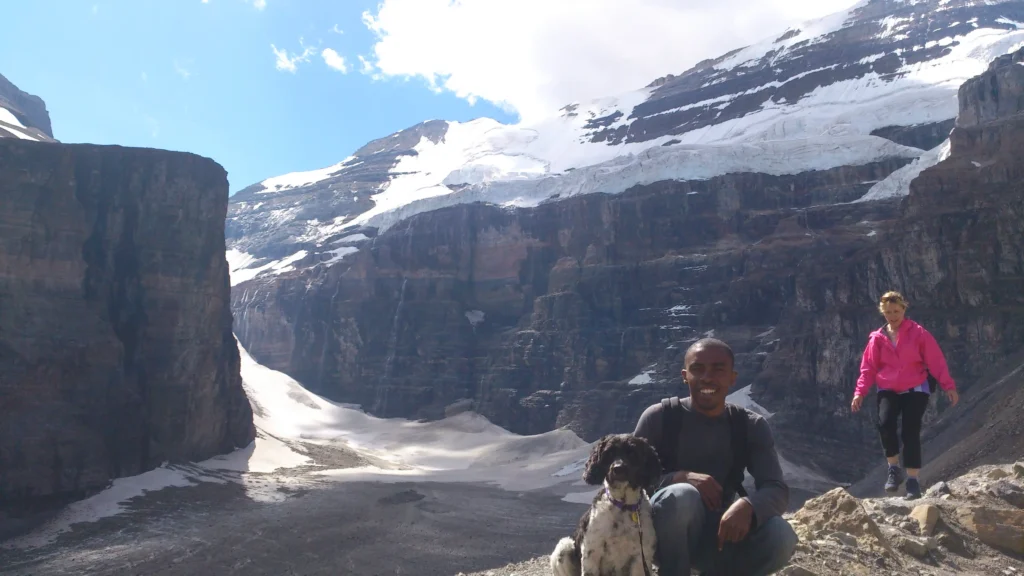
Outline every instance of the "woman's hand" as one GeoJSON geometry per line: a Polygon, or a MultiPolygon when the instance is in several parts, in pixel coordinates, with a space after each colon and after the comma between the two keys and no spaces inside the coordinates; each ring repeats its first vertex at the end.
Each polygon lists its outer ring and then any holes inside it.
{"type": "Polygon", "coordinates": [[[863,402],[864,396],[859,395],[855,395],[852,401],[851,405],[851,409],[854,413],[858,412],[861,408],[863,402]]]}
{"type": "Polygon", "coordinates": [[[954,406],[958,403],[959,399],[959,395],[956,389],[951,389],[946,391],[947,396],[952,406],[954,406]]]}

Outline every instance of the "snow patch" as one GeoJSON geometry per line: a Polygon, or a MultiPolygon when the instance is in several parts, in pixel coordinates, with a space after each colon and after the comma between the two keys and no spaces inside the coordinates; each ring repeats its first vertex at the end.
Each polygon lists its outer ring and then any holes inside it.
{"type": "Polygon", "coordinates": [[[728,70],[758,61],[769,51],[782,48],[783,52],[775,57],[778,58],[793,45],[803,43],[812,44],[820,42],[822,38],[845,27],[847,22],[854,11],[866,4],[868,0],[862,0],[850,8],[824,17],[804,22],[792,28],[799,32],[786,40],[778,41],[779,35],[775,34],[741,50],[719,63],[715,65],[715,69],[728,70]]]}
{"type": "Polygon", "coordinates": [[[465,312],[465,316],[471,325],[475,328],[479,324],[483,322],[485,318],[485,312],[478,310],[471,310],[465,312]]]}
{"type": "Polygon", "coordinates": [[[0,107],[0,122],[2,122],[18,128],[27,128],[20,123],[13,113],[6,109],[7,108],[0,107]]]}
{"type": "Polygon", "coordinates": [[[17,119],[12,112],[5,108],[0,107],[0,129],[9,134],[15,138],[24,140],[39,141],[40,139],[31,133],[28,128],[17,119]]]}
{"type": "Polygon", "coordinates": [[[648,370],[640,373],[629,380],[628,384],[634,386],[641,386],[645,385],[650,384],[654,381],[651,375],[655,373],[653,370],[648,370]]]}
{"type": "Polygon", "coordinates": [[[359,251],[359,248],[350,246],[346,246],[328,251],[327,253],[332,255],[330,259],[322,262],[323,264],[328,265],[336,263],[344,259],[347,255],[355,253],[359,251]]]}
{"type": "Polygon", "coordinates": [[[275,275],[294,270],[294,263],[306,257],[307,251],[301,250],[285,258],[256,267],[248,267],[256,260],[250,255],[230,248],[225,254],[228,262],[231,286],[256,278],[259,274],[275,275]]]}
{"type": "Polygon", "coordinates": [[[337,241],[337,243],[352,243],[361,242],[369,239],[365,234],[359,233],[357,234],[349,235],[337,241]]]}
{"type": "Polygon", "coordinates": [[[264,188],[256,193],[263,194],[277,192],[310,185],[325,180],[335,173],[349,166],[355,158],[350,156],[341,162],[325,168],[308,171],[290,173],[270,178],[259,183],[264,188]]]}
{"type": "Polygon", "coordinates": [[[457,204],[480,201],[511,207],[533,207],[555,196],[563,198],[597,192],[618,194],[634,186],[669,180],[703,180],[733,172],[757,172],[775,175],[793,174],[813,170],[825,170],[836,166],[864,164],[894,157],[917,158],[919,149],[903,146],[878,136],[838,136],[718,145],[677,145],[669,147],[656,146],[636,153],[625,154],[608,161],[577,169],[565,174],[518,181],[495,181],[476,186],[469,186],[456,192],[434,188],[429,199],[421,199],[386,210],[370,210],[348,224],[376,227],[382,232],[401,220],[415,214],[457,204]]]}
{"type": "Polygon", "coordinates": [[[948,137],[943,143],[922,155],[907,165],[893,172],[889,176],[875,184],[863,196],[851,203],[872,201],[909,195],[911,182],[918,177],[920,173],[946,159],[950,153],[950,141],[948,137]]]}
{"type": "Polygon", "coordinates": [[[748,385],[728,395],[726,399],[727,402],[737,405],[757,413],[767,418],[771,418],[773,414],[753,400],[750,395],[751,385],[748,385]]]}

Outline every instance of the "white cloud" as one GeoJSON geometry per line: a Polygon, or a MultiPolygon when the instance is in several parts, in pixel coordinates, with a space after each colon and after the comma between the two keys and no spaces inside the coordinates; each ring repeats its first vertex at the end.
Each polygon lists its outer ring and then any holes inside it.
{"type": "Polygon", "coordinates": [[[184,79],[187,80],[191,75],[191,71],[185,67],[176,60],[175,60],[173,64],[176,73],[184,79]]]}
{"type": "Polygon", "coordinates": [[[266,8],[267,3],[266,0],[251,0],[252,5],[258,10],[262,10],[266,8]]]}
{"type": "Polygon", "coordinates": [[[370,63],[384,76],[422,76],[433,88],[449,90],[466,99],[482,98],[528,117],[547,115],[570,102],[613,95],[643,87],[655,79],[670,73],[679,74],[699,61],[784,31],[786,27],[850,7],[857,0],[717,0],[713,2],[666,0],[484,0],[381,0],[376,13],[363,13],[364,24],[378,36],[370,63]]]}
{"type": "Polygon", "coordinates": [[[320,52],[327,66],[343,73],[343,74],[348,72],[348,66],[344,58],[337,52],[331,48],[327,48],[320,52]]]}
{"type": "MultiPolygon", "coordinates": [[[[275,65],[276,69],[281,71],[296,72],[297,68],[297,64],[309,62],[310,58],[316,51],[313,47],[304,47],[302,53],[296,54],[291,54],[285,49],[277,49],[275,45],[271,43],[271,47],[276,57],[276,61],[275,65]]],[[[300,45],[302,45],[302,41],[300,38],[300,45]]]]}
{"type": "Polygon", "coordinates": [[[336,24],[334,24],[332,28],[328,31],[338,34],[344,34],[344,31],[336,24]]]}
{"type": "Polygon", "coordinates": [[[365,74],[371,74],[374,72],[374,68],[373,64],[369,61],[362,55],[358,55],[358,58],[361,64],[361,72],[365,74]]]}

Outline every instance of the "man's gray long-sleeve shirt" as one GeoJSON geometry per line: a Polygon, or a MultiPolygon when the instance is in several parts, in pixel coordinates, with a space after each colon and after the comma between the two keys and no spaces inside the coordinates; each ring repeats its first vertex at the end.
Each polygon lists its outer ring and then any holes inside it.
{"type": "MultiPolygon", "coordinates": [[[[711,475],[720,485],[724,485],[733,460],[728,419],[725,413],[713,418],[691,409],[691,398],[683,398],[680,402],[685,414],[680,415],[682,419],[677,447],[676,464],[683,470],[711,475]]],[[[747,499],[753,507],[757,526],[773,516],[782,515],[787,509],[789,502],[789,488],[784,479],[771,430],[765,418],[746,409],[747,419],[748,472],[755,479],[755,490],[749,493],[747,499]]],[[[646,409],[639,419],[634,434],[643,437],[657,447],[661,442],[663,408],[660,402],[646,409]]],[[[663,475],[659,488],[670,485],[674,470],[663,475]]]]}

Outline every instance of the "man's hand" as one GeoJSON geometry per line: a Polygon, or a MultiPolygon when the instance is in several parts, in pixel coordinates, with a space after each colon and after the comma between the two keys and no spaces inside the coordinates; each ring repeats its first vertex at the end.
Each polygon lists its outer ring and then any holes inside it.
{"type": "Polygon", "coordinates": [[[956,389],[951,389],[946,391],[947,396],[952,406],[954,406],[958,403],[959,399],[959,395],[956,389]]]}
{"type": "Polygon", "coordinates": [[[863,402],[864,396],[859,395],[855,395],[852,401],[851,405],[851,409],[854,413],[858,412],[861,408],[863,402]]]}
{"type": "Polygon", "coordinates": [[[722,517],[719,525],[718,534],[718,550],[722,550],[725,542],[740,542],[746,537],[750,529],[754,513],[753,506],[744,498],[740,498],[733,503],[722,517]]]}
{"type": "Polygon", "coordinates": [[[709,475],[691,472],[682,471],[677,473],[673,479],[675,483],[687,483],[695,487],[700,494],[702,500],[706,507],[711,510],[717,509],[721,506],[723,493],[723,489],[715,479],[709,475]]]}

